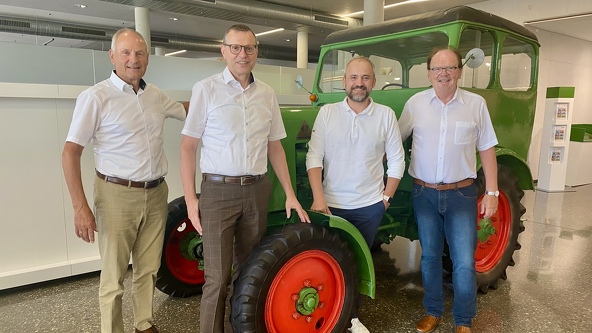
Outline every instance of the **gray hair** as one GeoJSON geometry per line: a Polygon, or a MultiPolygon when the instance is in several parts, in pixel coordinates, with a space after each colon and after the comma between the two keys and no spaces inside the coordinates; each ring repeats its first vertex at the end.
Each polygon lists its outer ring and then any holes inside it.
{"type": "Polygon", "coordinates": [[[111,50],[115,50],[115,48],[116,42],[120,35],[124,34],[125,33],[132,33],[138,36],[143,41],[147,49],[147,45],[143,37],[140,33],[135,30],[131,28],[122,28],[115,32],[115,33],[112,37],[111,46],[111,50]]]}

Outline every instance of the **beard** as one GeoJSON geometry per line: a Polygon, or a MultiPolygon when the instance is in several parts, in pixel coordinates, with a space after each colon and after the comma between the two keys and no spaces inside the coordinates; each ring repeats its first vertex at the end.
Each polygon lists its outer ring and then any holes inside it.
{"type": "Polygon", "coordinates": [[[370,93],[366,87],[364,86],[353,86],[347,91],[346,91],[348,98],[353,101],[357,102],[361,102],[365,100],[369,97],[370,93]],[[357,95],[354,95],[355,88],[356,89],[363,89],[364,91],[357,95]]]}

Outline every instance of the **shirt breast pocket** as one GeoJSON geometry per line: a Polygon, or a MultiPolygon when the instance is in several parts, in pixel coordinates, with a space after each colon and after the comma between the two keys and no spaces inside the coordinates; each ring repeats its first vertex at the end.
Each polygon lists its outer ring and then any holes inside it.
{"type": "Polygon", "coordinates": [[[476,123],[472,122],[457,121],[456,124],[454,142],[458,145],[467,145],[476,142],[477,136],[477,128],[476,123]]]}

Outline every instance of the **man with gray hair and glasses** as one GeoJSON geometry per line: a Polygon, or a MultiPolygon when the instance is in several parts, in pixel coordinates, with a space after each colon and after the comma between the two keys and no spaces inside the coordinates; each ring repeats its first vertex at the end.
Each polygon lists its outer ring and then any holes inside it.
{"type": "Polygon", "coordinates": [[[227,30],[220,50],[227,66],[222,73],[214,75],[195,84],[192,91],[189,115],[182,132],[181,155],[181,173],[188,216],[203,240],[203,247],[205,280],[200,310],[200,333],[232,332],[225,309],[228,285],[237,278],[242,265],[266,232],[268,205],[271,193],[271,183],[266,175],[268,159],[286,195],[285,207],[288,218],[294,208],[302,222],[311,222],[299,203],[292,188],[284,150],[280,140],[286,136],[277,100],[272,88],[260,81],[255,79],[252,72],[257,60],[258,44],[255,34],[248,26],[237,24],[227,30]],[[196,151],[201,140],[200,168],[202,173],[201,194],[197,199],[195,182],[196,170],[196,151]]]}

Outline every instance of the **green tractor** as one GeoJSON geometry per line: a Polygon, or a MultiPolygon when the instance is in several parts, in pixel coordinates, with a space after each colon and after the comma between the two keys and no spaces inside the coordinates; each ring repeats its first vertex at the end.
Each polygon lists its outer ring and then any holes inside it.
{"type": "MultiPolygon", "coordinates": [[[[433,47],[445,45],[455,46],[466,56],[463,60],[465,67],[459,86],[485,97],[499,141],[496,151],[498,164],[499,211],[489,219],[478,218],[478,247],[475,254],[478,290],[484,293],[497,287],[499,279],[506,279],[506,267],[514,265],[512,257],[515,250],[519,249],[518,236],[524,229],[521,219],[525,209],[520,202],[525,190],[534,189],[532,177],[526,161],[534,120],[537,85],[539,45],[535,35],[520,25],[482,11],[462,6],[332,33],[327,37],[321,50],[319,64],[311,96],[312,106],[303,108],[282,108],[282,115],[288,137],[281,141],[286,153],[293,186],[303,207],[311,207],[312,197],[305,165],[307,145],[316,116],[321,105],[344,100],[342,79],[347,62],[352,56],[362,55],[370,58],[376,66],[377,85],[371,96],[376,102],[390,106],[399,117],[404,105],[410,96],[429,87],[426,59],[433,47]]],[[[279,183],[272,173],[273,193],[270,203],[267,236],[250,256],[234,286],[231,321],[236,332],[343,332],[349,327],[352,307],[357,292],[374,298],[376,285],[373,262],[370,250],[356,228],[344,219],[308,211],[312,224],[301,223],[293,216],[287,220],[284,208],[285,196],[279,183]]],[[[185,202],[183,196],[170,203],[161,267],[157,277],[157,288],[172,296],[186,297],[200,293],[204,281],[201,240],[187,217],[185,202]]],[[[379,243],[388,243],[397,236],[413,240],[418,238],[411,200],[412,179],[406,174],[401,181],[393,203],[386,212],[376,238],[379,243]]],[[[484,173],[480,170],[476,181],[481,199],[484,192],[484,173]]],[[[445,249],[443,264],[446,272],[452,273],[453,268],[445,249]]]]}

